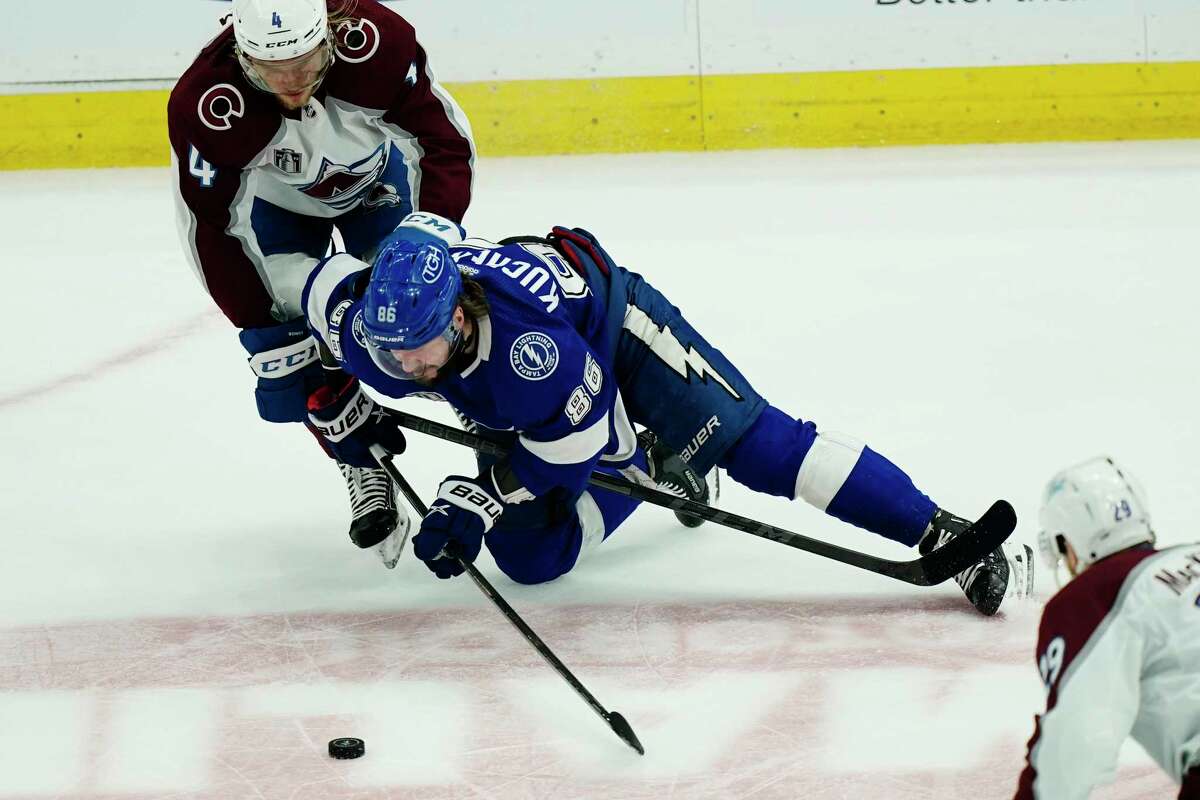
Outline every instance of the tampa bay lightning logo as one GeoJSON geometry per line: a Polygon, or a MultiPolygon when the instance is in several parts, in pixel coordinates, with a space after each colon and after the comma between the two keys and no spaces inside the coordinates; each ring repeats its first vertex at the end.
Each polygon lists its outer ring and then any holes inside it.
{"type": "Polygon", "coordinates": [[[349,165],[336,164],[323,156],[316,179],[308,185],[299,187],[299,191],[340,211],[348,210],[359,203],[367,190],[376,185],[387,168],[387,144],[381,144],[377,149],[364,159],[349,165]]]}
{"type": "Polygon", "coordinates": [[[532,381],[546,380],[555,370],[559,361],[559,354],[557,346],[551,338],[543,333],[534,331],[523,334],[516,339],[510,351],[510,361],[514,370],[525,379],[532,381]]]}
{"type": "Polygon", "coordinates": [[[368,345],[364,325],[363,313],[361,307],[352,318],[351,327],[352,336],[359,345],[365,349],[368,345]]]}

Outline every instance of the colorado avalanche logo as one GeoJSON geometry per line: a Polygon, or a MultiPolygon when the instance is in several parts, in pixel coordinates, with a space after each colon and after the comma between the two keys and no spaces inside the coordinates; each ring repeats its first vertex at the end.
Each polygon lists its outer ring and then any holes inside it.
{"type": "Polygon", "coordinates": [[[364,206],[371,209],[383,207],[399,207],[402,203],[402,199],[397,189],[393,184],[381,182],[371,188],[363,202],[364,206]]]}
{"type": "Polygon", "coordinates": [[[197,111],[200,119],[205,126],[216,131],[228,130],[232,127],[231,118],[241,118],[245,111],[245,101],[239,90],[231,84],[223,83],[212,87],[203,94],[198,102],[197,111]]]}
{"type": "Polygon", "coordinates": [[[515,341],[510,351],[510,361],[514,370],[525,379],[532,381],[539,381],[548,378],[555,370],[559,361],[558,347],[550,337],[540,332],[532,331],[521,335],[515,341]]]}
{"type": "Polygon", "coordinates": [[[380,34],[376,25],[369,20],[363,19],[356,21],[347,21],[338,26],[336,30],[336,47],[338,58],[346,63],[361,63],[371,58],[378,50],[380,43],[380,34]]]}
{"type": "Polygon", "coordinates": [[[380,145],[373,153],[366,158],[349,166],[336,164],[323,157],[319,171],[315,180],[306,186],[299,187],[299,191],[340,211],[349,209],[358,203],[367,189],[376,185],[387,167],[387,152],[384,145],[380,145]]]}

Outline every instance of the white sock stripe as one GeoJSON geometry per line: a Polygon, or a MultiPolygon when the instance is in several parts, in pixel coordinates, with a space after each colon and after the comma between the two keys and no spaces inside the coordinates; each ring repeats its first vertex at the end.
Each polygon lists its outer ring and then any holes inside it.
{"type": "Polygon", "coordinates": [[[595,549],[604,539],[605,529],[603,517],[598,505],[590,493],[585,491],[576,502],[576,509],[582,532],[582,541],[576,564],[583,558],[585,554],[595,549]]]}
{"type": "Polygon", "coordinates": [[[794,498],[804,500],[824,512],[850,475],[860,456],[865,445],[852,437],[834,432],[819,434],[805,457],[797,476],[794,498]]]}

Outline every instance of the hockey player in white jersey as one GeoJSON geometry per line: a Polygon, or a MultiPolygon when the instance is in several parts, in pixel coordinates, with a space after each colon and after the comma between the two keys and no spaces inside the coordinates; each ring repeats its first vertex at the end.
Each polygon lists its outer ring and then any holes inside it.
{"type": "MultiPolygon", "coordinates": [[[[205,289],[236,329],[257,380],[256,401],[259,416],[272,423],[306,423],[306,397],[327,379],[300,309],[300,292],[314,264],[327,253],[335,227],[345,251],[369,261],[382,242],[405,234],[396,227],[407,214],[420,209],[460,222],[470,201],[475,151],[466,117],[436,79],[411,24],[375,0],[233,0],[230,25],[203,49],[173,89],[168,105],[168,124],[173,156],[177,216],[184,248],[205,289]]],[[[407,532],[407,520],[384,470],[340,463],[352,503],[351,539],[362,548],[376,548],[386,564],[393,566],[407,532]]]]}
{"type": "Polygon", "coordinates": [[[1060,472],[1047,485],[1041,511],[1040,547],[1051,569],[1065,569],[1069,582],[1048,602],[1042,617],[1037,648],[1038,666],[1048,693],[1046,711],[1038,718],[1016,795],[1017,800],[1081,800],[1113,776],[1119,749],[1127,736],[1133,736],[1181,788],[1179,800],[1200,800],[1200,543],[1157,550],[1144,495],[1137,481],[1108,457],[1099,457],[1060,472]]]}

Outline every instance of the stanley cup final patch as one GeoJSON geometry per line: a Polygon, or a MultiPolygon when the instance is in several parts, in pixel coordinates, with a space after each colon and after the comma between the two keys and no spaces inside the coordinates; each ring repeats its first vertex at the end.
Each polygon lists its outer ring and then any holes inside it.
{"type": "Polygon", "coordinates": [[[556,344],[549,336],[540,332],[526,332],[515,340],[510,352],[510,362],[515,372],[527,380],[538,381],[548,378],[555,370],[559,361],[559,352],[556,344]]]}
{"type": "Polygon", "coordinates": [[[275,148],[273,154],[275,167],[285,173],[296,175],[302,173],[302,157],[300,153],[294,150],[287,148],[275,148]]]}

